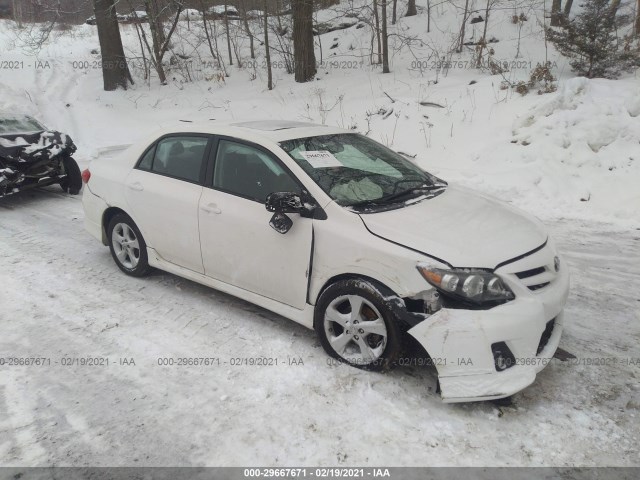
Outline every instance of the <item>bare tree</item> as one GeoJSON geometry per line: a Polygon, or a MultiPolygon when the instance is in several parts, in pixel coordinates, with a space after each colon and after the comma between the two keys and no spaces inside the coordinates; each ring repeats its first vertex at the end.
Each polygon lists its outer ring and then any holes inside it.
{"type": "Polygon", "coordinates": [[[468,19],[469,13],[469,0],[465,0],[465,4],[463,16],[460,33],[459,44],[457,50],[458,53],[462,52],[463,46],[464,46],[465,32],[466,23],[468,19]]]}
{"type": "Polygon", "coordinates": [[[144,80],[148,80],[150,75],[150,67],[146,57],[144,45],[141,32],[143,29],[141,22],[133,5],[131,0],[128,0],[128,4],[130,9],[132,13],[134,26],[138,39],[140,47],[143,63],[143,72],[144,80]]]}
{"type": "Polygon", "coordinates": [[[551,17],[550,26],[557,26],[561,25],[562,21],[561,4],[561,0],[552,0],[551,13],[551,17]]]}
{"type": "Polygon", "coordinates": [[[158,75],[160,83],[166,85],[166,74],[164,70],[163,61],[164,56],[169,48],[171,38],[176,28],[183,6],[178,0],[173,1],[176,7],[175,14],[169,32],[165,34],[163,21],[164,11],[159,8],[158,0],[144,0],[145,9],[149,19],[149,27],[152,38],[152,45],[150,46],[143,28],[141,31],[142,37],[150,54],[151,61],[158,75]]]}
{"type": "Polygon", "coordinates": [[[313,17],[313,0],[292,0],[293,34],[294,62],[295,82],[306,82],[312,79],[316,73],[316,64],[314,47],[312,15],[313,17]]]}
{"type": "Polygon", "coordinates": [[[377,40],[377,60],[375,63],[379,64],[381,61],[382,47],[381,47],[380,24],[378,10],[378,0],[373,0],[373,7],[375,23],[375,36],[377,40]]]}
{"type": "Polygon", "coordinates": [[[224,17],[225,29],[227,45],[228,49],[229,65],[233,65],[232,51],[231,46],[231,42],[229,28],[229,21],[227,11],[227,6],[225,2],[224,9],[224,17]]]}
{"type": "Polygon", "coordinates": [[[116,15],[115,0],[94,0],[94,6],[100,47],[104,90],[109,91],[115,90],[119,88],[127,89],[129,83],[133,83],[123,49],[119,28],[116,15]]]}
{"type": "Polygon", "coordinates": [[[417,15],[416,0],[408,0],[407,11],[405,15],[406,16],[413,16],[417,15]]]}
{"type": "Polygon", "coordinates": [[[639,37],[640,37],[640,0],[637,0],[636,10],[635,27],[635,35],[639,37]]]}
{"type": "Polygon", "coordinates": [[[382,29],[382,53],[383,73],[390,73],[389,64],[388,37],[387,24],[387,0],[381,0],[382,29]]]}
{"type": "Polygon", "coordinates": [[[568,19],[572,6],[573,0],[566,0],[566,1],[563,14],[565,18],[565,21],[568,21],[568,19]]]}
{"type": "MultiPolygon", "coordinates": [[[[489,20],[490,11],[494,5],[499,0],[486,0],[483,34],[477,46],[477,53],[476,68],[480,68],[482,65],[482,57],[483,51],[487,44],[487,40],[486,37],[489,20]]],[[[518,53],[519,51],[519,42],[518,44],[518,53]]]]}
{"type": "Polygon", "coordinates": [[[12,0],[12,11],[14,20],[18,25],[19,28],[22,28],[23,17],[22,2],[19,0],[12,0]]]}
{"type": "Polygon", "coordinates": [[[242,18],[245,31],[249,39],[250,45],[250,55],[251,59],[255,59],[254,40],[253,34],[251,32],[249,25],[247,13],[246,2],[245,0],[240,0],[242,18]]]}
{"type": "Polygon", "coordinates": [[[392,24],[395,25],[397,20],[397,0],[393,0],[392,13],[392,24]]]}
{"type": "Polygon", "coordinates": [[[267,72],[267,86],[269,90],[273,90],[272,69],[270,58],[269,38],[268,33],[268,0],[263,0],[264,14],[264,35],[265,53],[265,57],[267,72]]]}

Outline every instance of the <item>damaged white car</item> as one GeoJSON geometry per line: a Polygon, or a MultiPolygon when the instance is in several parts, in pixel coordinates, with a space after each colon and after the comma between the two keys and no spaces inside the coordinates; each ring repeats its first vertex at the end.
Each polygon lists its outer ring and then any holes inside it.
{"type": "Polygon", "coordinates": [[[118,267],[128,275],[143,276],[153,266],[253,302],[315,330],[324,348],[330,356],[363,369],[383,370],[397,364],[409,334],[423,346],[437,368],[442,398],[448,402],[484,400],[509,396],[531,384],[557,348],[563,327],[563,309],[569,290],[568,270],[542,225],[535,218],[494,199],[445,182],[425,172],[400,155],[362,135],[335,128],[294,122],[257,121],[240,123],[182,124],[149,137],[114,159],[95,160],[83,174],[85,222],[89,232],[108,246],[118,267]]]}

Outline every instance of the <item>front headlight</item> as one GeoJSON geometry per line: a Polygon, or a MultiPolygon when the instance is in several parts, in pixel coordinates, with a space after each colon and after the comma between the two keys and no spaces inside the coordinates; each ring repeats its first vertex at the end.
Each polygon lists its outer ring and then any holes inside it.
{"type": "Polygon", "coordinates": [[[417,268],[421,275],[443,295],[466,302],[478,305],[505,303],[515,298],[514,294],[504,283],[501,278],[490,272],[471,269],[452,269],[448,270],[419,265],[417,268]]]}

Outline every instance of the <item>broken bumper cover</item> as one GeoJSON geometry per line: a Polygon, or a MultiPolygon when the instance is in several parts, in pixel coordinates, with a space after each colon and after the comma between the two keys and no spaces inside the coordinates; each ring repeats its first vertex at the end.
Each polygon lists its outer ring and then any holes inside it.
{"type": "Polygon", "coordinates": [[[449,403],[487,400],[503,398],[514,394],[533,383],[537,374],[548,364],[557,349],[563,329],[563,309],[569,292],[569,275],[566,267],[548,288],[536,292],[520,291],[521,295],[511,302],[486,310],[442,309],[410,329],[409,333],[422,344],[437,366],[442,400],[449,403]],[[504,345],[508,348],[507,363],[498,366],[497,351],[505,352],[504,345]]]}

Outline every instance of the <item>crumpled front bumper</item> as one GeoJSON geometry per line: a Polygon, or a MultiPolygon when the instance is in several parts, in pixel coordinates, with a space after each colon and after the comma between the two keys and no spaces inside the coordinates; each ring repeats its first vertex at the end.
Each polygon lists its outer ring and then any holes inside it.
{"type": "MultiPolygon", "coordinates": [[[[496,271],[516,294],[516,299],[508,303],[486,310],[442,309],[410,329],[409,333],[422,344],[431,357],[438,370],[441,394],[444,402],[467,402],[503,398],[514,394],[533,383],[537,373],[541,371],[552,358],[558,346],[562,332],[564,319],[563,310],[569,292],[569,279],[568,268],[563,267],[547,288],[536,291],[532,291],[522,284],[513,273],[496,271]],[[509,368],[499,371],[491,346],[504,341],[515,359],[509,368]],[[551,320],[555,320],[552,333],[543,339],[543,332],[551,320]],[[543,345],[542,351],[537,351],[543,345]]],[[[516,266],[510,269],[516,272],[516,266]]]]}

